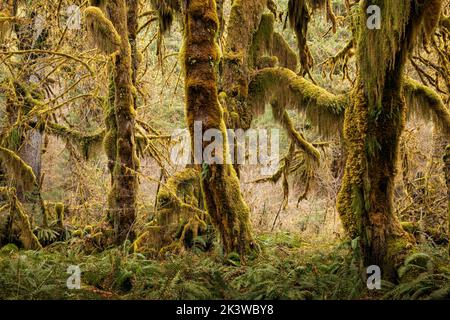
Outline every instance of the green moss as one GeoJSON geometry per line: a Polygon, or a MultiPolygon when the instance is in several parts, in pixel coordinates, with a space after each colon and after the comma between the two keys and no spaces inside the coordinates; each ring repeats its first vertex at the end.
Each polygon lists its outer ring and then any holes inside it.
{"type": "Polygon", "coordinates": [[[64,218],[64,209],[65,211],[64,203],[56,203],[55,206],[55,211],[58,227],[63,228],[64,218]]]}
{"type": "Polygon", "coordinates": [[[273,40],[275,17],[272,13],[262,15],[260,24],[258,29],[256,33],[254,34],[252,44],[250,49],[250,53],[251,61],[253,66],[258,66],[258,59],[263,56],[267,55],[272,56],[272,50],[273,40]]]}
{"type": "Polygon", "coordinates": [[[413,222],[402,222],[401,224],[403,229],[413,235],[419,230],[419,227],[417,223],[413,222]]]}
{"type": "Polygon", "coordinates": [[[19,185],[26,191],[30,190],[36,185],[37,181],[34,173],[31,167],[27,164],[14,152],[6,148],[0,147],[0,159],[2,162],[2,166],[6,169],[8,173],[15,181],[19,185]]]}
{"type": "Polygon", "coordinates": [[[273,37],[272,50],[272,54],[277,57],[279,67],[283,67],[291,70],[295,72],[297,71],[298,63],[298,58],[295,52],[281,34],[277,33],[274,33],[273,37]]]}
{"type": "Polygon", "coordinates": [[[290,108],[294,108],[298,111],[303,113],[311,122],[316,131],[325,136],[330,136],[338,134],[342,128],[344,111],[347,106],[348,97],[343,95],[334,95],[299,76],[289,69],[283,68],[267,68],[256,73],[249,85],[249,97],[248,104],[254,115],[260,115],[264,113],[266,104],[274,100],[278,103],[280,109],[278,113],[283,115],[283,110],[290,108]]]}
{"type": "Polygon", "coordinates": [[[112,22],[106,17],[100,8],[94,6],[90,6],[85,9],[86,24],[89,31],[92,37],[92,42],[103,52],[107,54],[111,54],[119,50],[121,42],[121,38],[114,26],[112,22]]]}
{"type": "Polygon", "coordinates": [[[409,113],[427,120],[432,119],[435,125],[445,134],[450,134],[450,110],[445,104],[440,95],[430,88],[410,78],[406,78],[403,83],[403,92],[406,98],[406,102],[408,107],[409,113]]]}
{"type": "MultiPolygon", "coordinates": [[[[226,128],[224,120],[224,111],[219,102],[217,86],[217,64],[219,56],[216,37],[218,29],[217,13],[215,3],[207,0],[191,0],[188,4],[186,14],[183,53],[184,70],[186,77],[185,81],[187,124],[193,136],[194,121],[203,121],[204,131],[213,128],[221,131],[223,135],[223,153],[215,156],[227,160],[228,146],[226,128]]],[[[213,164],[208,166],[208,179],[201,179],[202,190],[206,208],[213,224],[221,236],[223,246],[226,253],[237,252],[243,256],[255,249],[249,219],[250,211],[243,198],[240,189],[239,181],[233,166],[229,164],[219,165],[213,164]]],[[[244,20],[239,20],[240,25],[230,24],[228,34],[235,32],[234,28],[245,26],[248,22],[244,20]]],[[[236,9],[242,9],[240,1],[234,1],[231,16],[235,17],[236,9]]],[[[234,43],[235,47],[227,52],[246,52],[239,49],[248,45],[234,43]]],[[[226,104],[229,114],[237,110],[226,104]]],[[[254,6],[254,1],[248,1],[248,7],[254,6]]],[[[243,29],[244,34],[248,34],[249,30],[243,29]]],[[[243,81],[239,86],[245,85],[243,81]]],[[[246,93],[239,90],[240,94],[246,93]]],[[[235,77],[235,73],[229,75],[235,77]]],[[[240,33],[239,37],[245,36],[240,33]]],[[[228,97],[235,96],[227,94],[228,97]]],[[[227,67],[231,66],[228,62],[227,67]]]]}
{"type": "Polygon", "coordinates": [[[12,229],[17,232],[21,243],[26,250],[36,250],[43,249],[37,238],[32,232],[30,220],[28,215],[25,211],[21,203],[17,198],[16,194],[16,190],[11,188],[6,188],[0,187],[0,195],[4,196],[8,199],[10,208],[10,218],[12,222],[12,229]]]}
{"type": "Polygon", "coordinates": [[[81,154],[85,159],[89,159],[98,152],[101,147],[102,141],[105,135],[105,130],[100,129],[90,134],[86,134],[70,128],[57,124],[58,123],[47,122],[46,127],[47,131],[52,134],[65,140],[75,145],[79,150],[81,154]]]}

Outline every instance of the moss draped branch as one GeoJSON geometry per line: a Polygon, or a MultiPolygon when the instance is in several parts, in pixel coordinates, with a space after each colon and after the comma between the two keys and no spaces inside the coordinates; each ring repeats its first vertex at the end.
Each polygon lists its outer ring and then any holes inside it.
{"type": "MultiPolygon", "coordinates": [[[[266,104],[275,101],[279,103],[279,108],[286,109],[293,109],[305,114],[319,133],[328,136],[333,135],[341,129],[343,124],[344,112],[348,102],[348,95],[335,95],[303,78],[288,69],[282,68],[266,68],[256,73],[249,85],[249,106],[254,114],[262,114],[266,104]]],[[[279,114],[283,114],[280,109],[279,114]]]]}
{"type": "Polygon", "coordinates": [[[52,122],[48,122],[46,125],[47,132],[58,137],[68,141],[78,147],[81,153],[85,159],[89,159],[93,153],[97,150],[101,149],[103,140],[105,135],[105,129],[100,129],[93,133],[89,134],[85,134],[76,130],[52,122]]]}
{"type": "Polygon", "coordinates": [[[13,177],[16,182],[23,187],[24,190],[31,190],[36,183],[36,177],[31,167],[20,158],[14,151],[1,147],[0,148],[0,159],[3,165],[6,169],[9,175],[13,177]]]}
{"type": "Polygon", "coordinates": [[[440,95],[430,88],[410,78],[406,78],[403,85],[403,90],[405,98],[406,98],[410,113],[413,112],[423,118],[431,118],[436,126],[444,133],[450,134],[450,110],[444,103],[440,95]]]}

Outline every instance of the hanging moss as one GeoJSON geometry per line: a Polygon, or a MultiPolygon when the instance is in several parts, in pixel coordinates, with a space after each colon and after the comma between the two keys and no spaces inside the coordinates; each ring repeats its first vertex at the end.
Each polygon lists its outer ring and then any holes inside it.
{"type": "Polygon", "coordinates": [[[6,148],[0,147],[0,158],[2,165],[7,171],[10,176],[13,177],[14,181],[23,188],[24,191],[28,191],[34,188],[36,184],[36,178],[34,173],[31,167],[24,162],[16,153],[6,148]]]}
{"type": "Polygon", "coordinates": [[[275,19],[274,15],[270,13],[262,15],[259,27],[256,33],[254,34],[253,39],[251,46],[250,53],[253,65],[256,66],[257,60],[261,57],[267,55],[271,56],[272,54],[273,37],[274,33],[274,27],[275,19]]]}
{"type": "Polygon", "coordinates": [[[90,34],[92,38],[92,42],[103,52],[106,54],[111,54],[116,52],[119,50],[121,43],[121,38],[111,21],[106,17],[100,8],[91,6],[85,10],[86,22],[87,27],[90,34]]]}
{"type": "Polygon", "coordinates": [[[432,119],[436,127],[440,129],[445,134],[450,134],[450,110],[444,103],[441,97],[433,90],[412,79],[406,78],[403,84],[403,92],[406,98],[406,102],[409,109],[409,114],[413,114],[419,117],[427,120],[432,119]]]}
{"type": "Polygon", "coordinates": [[[358,50],[360,51],[359,56],[360,73],[366,86],[365,91],[369,99],[370,104],[380,109],[381,105],[382,93],[384,89],[386,77],[390,72],[394,72],[394,68],[398,61],[397,53],[401,50],[405,43],[403,39],[408,36],[408,47],[403,49],[409,50],[416,42],[418,35],[424,34],[420,32],[425,30],[425,34],[430,35],[438,24],[442,5],[442,0],[423,1],[419,1],[412,5],[411,0],[391,1],[375,0],[377,1],[364,1],[361,7],[361,20],[366,22],[368,18],[366,11],[368,5],[378,5],[381,9],[382,17],[380,30],[365,30],[364,34],[359,36],[358,50]],[[379,61],[386,62],[380,65],[379,61]]]}
{"type": "Polygon", "coordinates": [[[314,64],[314,60],[307,42],[308,27],[311,17],[312,12],[319,9],[326,9],[327,16],[327,20],[332,23],[333,32],[336,32],[337,26],[337,19],[333,11],[331,0],[289,0],[287,11],[287,18],[289,21],[290,26],[294,31],[296,35],[301,67],[302,67],[301,74],[304,75],[308,74],[311,78],[310,70],[314,64]]]}
{"type": "Polygon", "coordinates": [[[77,146],[82,156],[87,160],[89,159],[101,149],[102,144],[105,134],[105,130],[100,130],[91,134],[85,134],[76,130],[71,129],[56,123],[48,122],[46,126],[47,131],[51,134],[61,138],[77,146]]]}
{"type": "Polygon", "coordinates": [[[269,102],[276,100],[280,108],[279,114],[283,115],[283,110],[290,109],[294,109],[305,114],[318,132],[326,136],[332,136],[339,132],[343,122],[343,116],[347,103],[348,97],[344,95],[336,96],[304,79],[288,69],[282,68],[268,68],[260,71],[255,74],[249,86],[249,98],[248,102],[250,109],[255,115],[259,115],[263,113],[265,109],[265,105],[269,102]]]}
{"type": "Polygon", "coordinates": [[[172,25],[174,18],[174,14],[181,12],[180,0],[151,0],[150,2],[154,10],[156,10],[158,14],[159,20],[159,29],[161,34],[164,34],[169,31],[172,25]]]}
{"type": "MultiPolygon", "coordinates": [[[[307,0],[289,0],[288,4],[287,17],[289,21],[290,26],[295,32],[297,38],[297,42],[301,66],[302,66],[302,76],[309,72],[313,65],[314,61],[309,47],[307,44],[307,40],[308,26],[311,16],[310,8],[309,8],[307,0]]],[[[315,1],[314,4],[318,4],[315,1]]]]}
{"type": "Polygon", "coordinates": [[[440,22],[443,6],[443,0],[428,0],[423,15],[424,18],[422,24],[422,40],[425,45],[428,41],[428,40],[434,33],[440,22]]]}
{"type": "Polygon", "coordinates": [[[62,229],[64,227],[63,222],[64,224],[64,214],[65,208],[63,203],[56,203],[54,208],[56,216],[57,222],[57,226],[62,229]]]}

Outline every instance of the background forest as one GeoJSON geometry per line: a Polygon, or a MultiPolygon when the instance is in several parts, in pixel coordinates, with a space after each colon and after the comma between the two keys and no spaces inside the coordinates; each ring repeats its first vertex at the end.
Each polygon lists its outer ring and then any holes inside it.
{"type": "Polygon", "coordinates": [[[448,299],[450,295],[449,235],[450,231],[450,0],[361,0],[2,0],[0,7],[0,299],[448,299]],[[192,135],[194,120],[201,119],[207,128],[280,129],[281,168],[272,176],[262,176],[258,165],[209,164],[178,166],[169,161],[176,130],[187,129],[192,135]],[[382,270],[381,290],[368,290],[366,267],[377,264],[382,270]],[[81,290],[69,290],[66,284],[70,265],[81,269],[81,290]],[[380,28],[370,29],[367,24],[370,4],[381,9],[380,28]]]}

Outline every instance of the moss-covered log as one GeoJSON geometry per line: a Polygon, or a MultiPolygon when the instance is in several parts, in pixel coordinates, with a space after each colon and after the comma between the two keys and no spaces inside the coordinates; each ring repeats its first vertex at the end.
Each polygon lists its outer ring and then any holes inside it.
{"type": "MultiPolygon", "coordinates": [[[[224,164],[211,164],[203,163],[201,181],[207,210],[214,225],[220,233],[224,251],[228,253],[235,252],[242,255],[247,254],[255,248],[249,217],[250,211],[242,196],[238,178],[232,164],[226,164],[228,149],[226,129],[223,114],[223,110],[218,100],[217,79],[217,70],[219,59],[219,51],[216,39],[219,23],[215,1],[207,0],[192,0],[188,2],[185,14],[185,29],[183,51],[183,61],[185,77],[187,123],[194,142],[194,122],[201,121],[204,131],[211,129],[221,130],[222,136],[222,153],[214,155],[222,160],[224,164]]],[[[248,21],[244,19],[240,24],[245,25],[248,21]]],[[[241,1],[235,1],[234,6],[238,5],[241,1]]],[[[207,146],[206,142],[203,147],[207,146]]]]}

